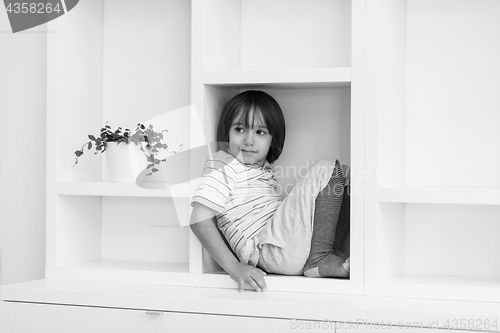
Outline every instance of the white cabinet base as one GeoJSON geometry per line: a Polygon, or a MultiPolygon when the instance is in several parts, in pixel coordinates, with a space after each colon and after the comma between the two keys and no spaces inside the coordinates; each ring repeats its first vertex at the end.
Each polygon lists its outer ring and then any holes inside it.
{"type": "Polygon", "coordinates": [[[266,327],[265,331],[284,332],[300,329],[333,330],[362,332],[379,328],[410,329],[438,328],[500,332],[500,304],[488,302],[472,302],[407,298],[310,293],[300,293],[269,291],[262,293],[247,291],[240,293],[233,289],[168,286],[160,285],[126,284],[46,279],[1,287],[4,309],[0,312],[1,326],[12,328],[5,332],[40,332],[39,327],[51,328],[46,332],[63,332],[71,327],[71,332],[110,332],[109,327],[121,332],[153,332],[175,328],[173,331],[195,332],[214,325],[222,332],[233,332],[236,324],[239,332],[252,332],[259,327],[266,327]]]}

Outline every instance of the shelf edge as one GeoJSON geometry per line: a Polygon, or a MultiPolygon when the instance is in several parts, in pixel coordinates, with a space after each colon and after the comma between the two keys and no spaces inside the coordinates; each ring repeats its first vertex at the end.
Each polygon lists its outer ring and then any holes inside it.
{"type": "Polygon", "coordinates": [[[281,69],[259,70],[238,70],[216,71],[203,71],[203,83],[209,85],[265,85],[269,84],[274,85],[286,85],[291,86],[295,85],[304,86],[309,85],[342,86],[349,87],[351,80],[351,68],[347,67],[341,67],[337,68],[321,68],[299,69],[281,69]]]}
{"type": "MultiPolygon", "coordinates": [[[[149,183],[139,186],[134,183],[123,183],[101,182],[57,182],[57,195],[82,196],[109,196],[132,197],[172,197],[172,195],[169,184],[155,183],[149,183]]],[[[190,198],[190,190],[189,186],[177,185],[177,188],[181,191],[176,191],[176,197],[183,198],[190,198]]]]}
{"type": "Polygon", "coordinates": [[[464,188],[430,187],[383,187],[378,189],[378,199],[379,203],[425,203],[448,204],[460,204],[483,205],[500,205],[500,189],[492,188],[464,188]]]}

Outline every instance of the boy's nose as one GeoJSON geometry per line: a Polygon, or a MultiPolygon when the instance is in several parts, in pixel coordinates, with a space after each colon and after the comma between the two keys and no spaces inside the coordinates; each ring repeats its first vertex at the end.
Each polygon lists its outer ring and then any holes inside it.
{"type": "Polygon", "coordinates": [[[252,133],[249,131],[248,131],[245,136],[245,139],[244,144],[247,145],[252,145],[254,144],[254,140],[253,133],[252,133]]]}

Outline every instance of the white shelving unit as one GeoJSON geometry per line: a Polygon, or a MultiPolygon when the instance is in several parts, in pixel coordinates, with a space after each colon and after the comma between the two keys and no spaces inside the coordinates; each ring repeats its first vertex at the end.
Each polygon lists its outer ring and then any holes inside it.
{"type": "MultiPolygon", "coordinates": [[[[500,331],[500,172],[499,135],[500,111],[500,3],[496,0],[170,0],[148,0],[140,9],[133,0],[89,0],[49,24],[48,46],[47,261],[46,279],[1,288],[10,312],[25,306],[29,313],[37,313],[39,305],[25,303],[51,304],[50,313],[56,313],[56,303],[116,310],[124,319],[131,310],[169,312],[195,314],[209,323],[206,314],[247,319],[248,328],[258,326],[257,317],[269,323],[285,319],[344,322],[362,316],[366,323],[421,321],[428,328],[500,331]],[[112,183],[102,156],[83,156],[75,168],[72,152],[80,147],[87,136],[108,121],[111,126],[131,126],[190,104],[194,105],[203,130],[174,125],[167,129],[189,149],[199,138],[215,143],[217,122],[224,103],[245,89],[262,89],[275,97],[284,110],[287,126],[285,149],[275,166],[280,194],[284,196],[315,161],[336,158],[351,167],[351,227],[348,248],[351,258],[351,279],[311,279],[299,276],[267,276],[268,293],[235,293],[235,284],[206,253],[188,227],[183,226],[189,217],[190,185],[164,182],[112,183]],[[452,326],[454,320],[474,320],[475,326],[452,326]]],[[[103,318],[86,308],[96,321],[103,318]]],[[[339,332],[359,330],[340,328],[339,332]]]]}
{"type": "Polygon", "coordinates": [[[410,1],[367,1],[367,28],[374,36],[367,41],[367,76],[366,113],[367,125],[366,166],[376,166],[376,174],[366,178],[367,193],[365,227],[365,293],[369,295],[496,302],[500,302],[500,247],[497,242],[500,229],[500,180],[498,170],[500,159],[495,147],[500,138],[496,126],[500,120],[498,90],[500,86],[500,68],[494,58],[500,57],[499,30],[500,3],[492,1],[464,1],[459,4],[452,1],[410,1]]]}
{"type": "MultiPolygon", "coordinates": [[[[292,7],[282,1],[193,1],[190,5],[180,1],[164,2],[151,0],[143,15],[145,21],[158,23],[167,11],[175,10],[190,14],[191,46],[184,43],[170,62],[180,61],[191,50],[190,68],[176,68],[163,64],[162,55],[169,54],[179,38],[162,27],[152,32],[150,22],[137,29],[121,28],[133,11],[133,2],[94,1],[84,5],[72,19],[55,21],[50,27],[57,32],[49,42],[49,133],[59,133],[49,138],[49,145],[59,148],[49,156],[48,183],[47,278],[235,288],[235,284],[208,255],[186,225],[192,188],[187,184],[176,185],[175,193],[169,184],[151,182],[139,184],[109,182],[105,160],[84,155],[77,167],[66,154],[75,150],[87,136],[107,121],[112,125],[129,126],[162,115],[175,103],[155,94],[159,87],[167,90],[173,80],[166,77],[191,75],[191,100],[202,123],[203,133],[196,133],[193,128],[168,127],[173,136],[181,136],[184,149],[189,150],[193,138],[203,136],[206,142],[214,142],[216,124],[223,104],[238,92],[247,89],[262,89],[272,94],[285,109],[288,133],[285,152],[276,165],[281,194],[286,196],[298,177],[303,176],[309,167],[320,159],[337,159],[353,168],[361,168],[363,163],[363,64],[364,2],[342,0],[296,1],[292,7]],[[286,7],[280,28],[268,19],[286,7]],[[127,35],[139,46],[147,47],[148,51],[130,50],[127,35]],[[93,61],[82,61],[76,69],[73,61],[82,55],[93,61]],[[310,128],[322,133],[322,143],[311,135],[310,128]],[[143,83],[139,75],[150,72],[151,82],[143,83]],[[267,7],[269,17],[263,17],[260,8],[267,7]],[[275,38],[280,40],[281,47],[276,48],[275,38]],[[143,97],[156,100],[142,103],[143,97]],[[92,22],[92,29],[87,29],[87,22],[92,22]],[[126,16],[115,17],[117,11],[126,16]],[[143,59],[152,59],[146,65],[143,59]]],[[[316,281],[300,277],[269,276],[269,289],[280,291],[315,291],[361,295],[363,291],[363,195],[352,195],[352,229],[350,237],[353,273],[349,281],[337,280],[316,281]]],[[[362,178],[353,178],[352,185],[362,185],[362,178]]]]}
{"type": "MultiPolygon", "coordinates": [[[[135,128],[135,124],[153,119],[190,104],[190,60],[185,58],[190,49],[190,4],[185,1],[151,1],[140,9],[131,1],[92,1],[79,5],[75,14],[49,23],[48,60],[48,139],[47,194],[47,255],[46,278],[113,282],[185,284],[190,271],[190,230],[181,226],[179,220],[185,218],[191,191],[188,185],[175,185],[175,202],[171,185],[164,182],[149,182],[141,184],[111,182],[104,157],[87,152],[74,167],[72,152],[82,145],[89,134],[96,134],[106,121],[110,126],[135,128]],[[179,210],[178,204],[185,207],[179,210]]],[[[191,142],[191,128],[170,125],[166,128],[171,139],[178,138],[189,150],[191,142]]]]}

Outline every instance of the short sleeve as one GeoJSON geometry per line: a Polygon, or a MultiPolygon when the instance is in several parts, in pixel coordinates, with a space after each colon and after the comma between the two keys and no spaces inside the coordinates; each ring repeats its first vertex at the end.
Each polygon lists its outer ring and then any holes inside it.
{"type": "Polygon", "coordinates": [[[218,213],[222,213],[227,199],[236,185],[236,172],[230,162],[235,159],[219,152],[211,159],[207,159],[202,177],[200,179],[199,185],[192,198],[191,203],[198,202],[212,209],[218,213]]]}

